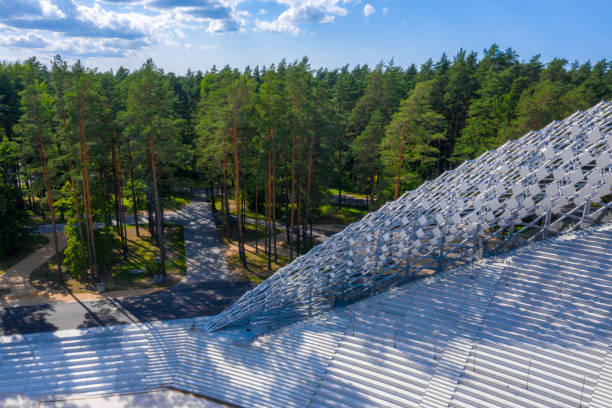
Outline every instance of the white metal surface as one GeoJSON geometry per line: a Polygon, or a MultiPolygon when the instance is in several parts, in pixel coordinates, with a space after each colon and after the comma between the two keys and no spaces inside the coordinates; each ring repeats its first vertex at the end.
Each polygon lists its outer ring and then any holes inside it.
{"type": "MultiPolygon", "coordinates": [[[[466,407],[609,407],[612,360],[612,223],[529,245],[509,253],[507,257],[483,260],[418,280],[350,305],[253,337],[245,329],[207,334],[193,329],[194,319],[7,337],[0,337],[0,407],[38,407],[38,402],[151,391],[172,387],[244,407],[466,407]]],[[[128,400],[135,407],[146,400],[128,400]]]]}
{"type": "Polygon", "coordinates": [[[439,271],[464,260],[479,259],[484,251],[498,251],[525,240],[535,240],[567,229],[567,225],[589,223],[612,206],[602,203],[602,197],[611,195],[612,186],[612,102],[602,102],[587,111],[575,113],[563,121],[555,121],[539,131],[532,131],[516,141],[509,141],[496,150],[487,152],[474,160],[469,161],[391,202],[317,246],[244,295],[230,307],[210,321],[204,329],[210,332],[229,326],[263,322],[266,326],[301,318],[330,309],[339,302],[349,303],[406,281],[423,270],[439,271]]]}

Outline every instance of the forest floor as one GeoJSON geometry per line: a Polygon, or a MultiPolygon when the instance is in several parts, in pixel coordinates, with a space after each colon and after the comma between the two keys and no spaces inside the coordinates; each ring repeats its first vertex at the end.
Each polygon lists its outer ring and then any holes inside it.
{"type": "Polygon", "coordinates": [[[216,315],[229,306],[255,285],[248,280],[238,278],[229,272],[208,201],[202,194],[196,193],[188,205],[168,214],[167,221],[183,226],[187,273],[183,279],[174,286],[167,288],[136,289],[129,291],[109,291],[101,295],[94,293],[70,293],[64,297],[58,294],[19,299],[16,301],[0,296],[0,336],[5,335],[55,331],[55,330],[110,326],[118,324],[189,318],[216,315]]]}
{"type": "MultiPolygon", "coordinates": [[[[172,286],[183,279],[186,271],[184,235],[182,226],[169,223],[165,228],[168,239],[167,278],[163,284],[154,284],[151,276],[159,271],[158,256],[159,252],[148,231],[146,224],[140,224],[140,237],[136,236],[134,225],[127,225],[128,256],[124,258],[120,239],[111,228],[105,228],[104,223],[95,223],[97,246],[99,263],[105,271],[104,279],[109,295],[120,297],[145,295],[172,286]]],[[[38,230],[38,234],[24,246],[10,256],[0,259],[0,299],[3,303],[25,305],[51,301],[55,302],[74,301],[77,296],[79,300],[92,300],[102,298],[93,285],[84,283],[70,274],[65,273],[68,265],[64,265],[65,284],[59,283],[56,272],[57,266],[50,225],[44,224],[49,221],[39,215],[31,215],[32,224],[38,230]]],[[[187,190],[172,195],[166,204],[169,214],[188,205],[191,200],[191,195],[187,190]]],[[[57,227],[61,250],[66,247],[66,237],[63,231],[64,225],[58,220],[57,227]]],[[[133,217],[129,216],[127,221],[133,223],[133,217]]]]}
{"type": "MultiPolygon", "coordinates": [[[[162,288],[172,286],[181,280],[186,273],[185,254],[183,227],[175,224],[166,224],[164,231],[168,241],[167,258],[167,277],[163,284],[159,285],[153,282],[153,275],[159,272],[158,256],[159,252],[145,224],[140,224],[140,236],[137,236],[135,226],[131,225],[127,226],[127,237],[128,249],[127,256],[124,257],[119,237],[110,228],[98,235],[96,248],[100,265],[103,271],[103,278],[108,291],[162,288]]],[[[49,293],[63,293],[67,291],[73,293],[80,293],[95,292],[96,288],[92,285],[83,282],[71,275],[65,274],[65,284],[58,283],[56,269],[56,262],[54,257],[31,273],[30,278],[32,286],[42,292],[49,293]]],[[[66,264],[63,269],[68,269],[66,264]]]]}
{"type": "MultiPolygon", "coordinates": [[[[264,217],[250,210],[246,212],[245,236],[246,266],[242,264],[238,251],[238,234],[236,214],[236,208],[234,200],[229,200],[230,216],[230,224],[228,229],[224,223],[221,203],[218,199],[215,203],[216,210],[214,215],[217,232],[222,243],[225,256],[229,268],[233,275],[240,279],[247,279],[256,284],[260,283],[282,267],[290,263],[290,252],[286,237],[285,225],[280,220],[277,224],[276,233],[276,257],[272,256],[270,266],[268,270],[268,257],[264,250],[265,246],[264,217]]],[[[362,218],[368,211],[366,207],[354,205],[343,205],[340,209],[335,205],[325,204],[320,206],[315,217],[316,221],[313,225],[312,242],[307,238],[306,245],[301,247],[300,254],[304,254],[314,246],[322,243],[332,235],[342,230],[345,226],[362,218]]],[[[299,256],[294,249],[293,258],[299,256]]]]}

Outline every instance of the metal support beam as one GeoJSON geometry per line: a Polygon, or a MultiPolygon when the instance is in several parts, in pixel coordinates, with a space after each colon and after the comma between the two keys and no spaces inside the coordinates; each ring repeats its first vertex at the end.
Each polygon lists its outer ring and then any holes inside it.
{"type": "Polygon", "coordinates": [[[351,302],[370,295],[384,288],[400,284],[423,269],[440,271],[457,261],[457,253],[473,259],[480,259],[485,251],[508,248],[510,240],[521,243],[549,236],[552,231],[560,231],[575,222],[581,225],[591,221],[603,211],[601,206],[591,215],[591,203],[603,204],[602,198],[612,193],[612,102],[602,102],[585,112],[577,112],[563,121],[554,122],[538,131],[531,131],[518,140],[507,142],[496,150],[486,152],[475,160],[470,160],[411,191],[404,194],[396,201],[389,202],[282,268],[208,323],[207,332],[242,323],[246,314],[254,321],[310,316],[333,307],[337,300],[351,302]],[[503,234],[507,228],[507,239],[503,234]]]}

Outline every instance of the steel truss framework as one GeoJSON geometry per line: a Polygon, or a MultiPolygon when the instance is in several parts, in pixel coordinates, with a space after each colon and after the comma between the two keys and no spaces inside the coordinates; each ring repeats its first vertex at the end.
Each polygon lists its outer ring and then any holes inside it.
{"type": "Polygon", "coordinates": [[[205,330],[211,332],[225,327],[259,322],[275,326],[281,321],[294,320],[327,310],[339,302],[352,302],[408,280],[415,276],[479,258],[486,252],[495,252],[594,221],[612,207],[609,196],[612,192],[612,102],[602,102],[585,112],[579,111],[562,121],[552,122],[540,131],[531,131],[519,140],[507,142],[497,150],[486,152],[477,159],[469,161],[391,202],[353,224],[278,271],[209,322],[205,330]]]}

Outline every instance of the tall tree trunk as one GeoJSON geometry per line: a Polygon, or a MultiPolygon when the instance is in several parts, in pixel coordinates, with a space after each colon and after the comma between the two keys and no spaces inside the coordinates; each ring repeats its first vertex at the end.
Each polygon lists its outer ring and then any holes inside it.
{"type": "Polygon", "coordinates": [[[67,120],[64,96],[62,92],[59,102],[60,107],[64,132],[64,140],[67,154],[69,155],[68,166],[69,164],[69,181],[71,185],[71,190],[78,227],[80,245],[81,249],[81,255],[83,266],[83,272],[82,279],[88,279],[87,268],[87,262],[85,254],[85,245],[83,235],[83,231],[82,220],[80,210],[80,204],[73,175],[74,164],[72,154],[72,148],[69,140],[67,128],[67,120]]]}
{"type": "Polygon", "coordinates": [[[239,255],[241,259],[243,266],[246,267],[246,258],[244,250],[243,230],[240,194],[240,186],[239,182],[240,178],[239,165],[238,144],[237,124],[235,119],[232,124],[232,139],[234,163],[235,191],[235,198],[237,214],[238,224],[239,255]]]}
{"type": "Polygon", "coordinates": [[[216,210],[215,197],[214,184],[214,180],[212,172],[209,166],[209,182],[210,196],[211,210],[213,214],[214,214],[216,210]]]}
{"type": "Polygon", "coordinates": [[[138,210],[137,197],[135,192],[134,179],[133,169],[132,158],[131,152],[128,151],[128,163],[130,175],[131,189],[133,205],[133,209],[135,226],[137,236],[140,237],[139,229],[138,210]]]}
{"type": "MultiPolygon", "coordinates": [[[[315,136],[311,134],[309,146],[308,169],[307,177],[306,198],[304,225],[307,225],[307,223],[310,218],[311,193],[311,182],[313,170],[312,162],[313,158],[313,145],[315,136]]],[[[306,246],[306,235],[304,235],[304,246],[306,246]]],[[[316,135],[316,128],[315,133],[316,135]]]]}
{"type": "Polygon", "coordinates": [[[120,206],[121,196],[120,190],[122,187],[120,178],[117,154],[117,148],[116,143],[113,143],[111,150],[111,154],[113,163],[114,174],[115,206],[115,210],[116,232],[120,237],[122,242],[124,258],[127,258],[127,248],[125,244],[124,229],[122,224],[121,215],[121,210],[120,206]]]}
{"type": "Polygon", "coordinates": [[[301,185],[301,179],[298,184],[296,202],[297,223],[292,229],[292,235],[296,235],[296,253],[298,258],[300,255],[300,251],[301,239],[300,235],[301,219],[302,200],[301,195],[302,186],[301,185]],[[297,232],[295,231],[297,227],[297,232]]]}
{"type": "Polygon", "coordinates": [[[123,227],[123,238],[124,236],[123,248],[125,256],[127,259],[128,247],[128,241],[126,217],[126,209],[124,201],[124,193],[125,181],[124,172],[125,170],[123,161],[119,159],[119,174],[120,186],[119,191],[120,197],[119,201],[120,207],[120,211],[121,223],[123,227]]]}
{"type": "MultiPolygon", "coordinates": [[[[71,186],[71,191],[74,204],[75,213],[77,221],[79,236],[81,251],[81,256],[83,263],[83,272],[82,279],[88,279],[87,266],[87,258],[85,254],[85,244],[83,236],[83,230],[82,219],[80,211],[80,201],[78,200],[78,196],[74,179],[72,176],[73,168],[73,164],[71,152],[71,148],[68,137],[67,133],[65,133],[65,140],[67,151],[70,156],[69,161],[69,172],[70,176],[69,179],[71,186]]],[[[66,128],[65,117],[64,118],[64,128],[66,128]]]]}
{"type": "Polygon", "coordinates": [[[95,268],[93,258],[93,254],[91,236],[88,219],[89,219],[88,212],[87,208],[85,204],[86,200],[85,195],[85,189],[86,188],[82,187],[83,193],[83,204],[84,218],[85,218],[83,222],[85,226],[86,237],[87,245],[87,253],[89,262],[90,272],[87,278],[89,281],[93,283],[95,279],[95,268]]]}
{"type": "Polygon", "coordinates": [[[274,239],[274,262],[278,264],[277,251],[277,242],[276,227],[277,223],[276,214],[276,198],[277,194],[276,189],[277,184],[276,179],[276,169],[274,166],[272,169],[272,174],[273,178],[272,183],[272,219],[273,217],[272,224],[272,232],[274,239]]]}
{"type": "Polygon", "coordinates": [[[154,214],[154,202],[153,204],[154,198],[152,197],[151,186],[150,183],[147,187],[147,199],[148,221],[148,227],[151,237],[155,239],[157,245],[159,245],[159,238],[156,233],[155,226],[156,218],[154,214]]]}
{"type": "MultiPolygon", "coordinates": [[[[241,194],[242,200],[242,227],[243,235],[246,235],[246,187],[247,183],[246,179],[243,178],[242,189],[242,196],[241,194]]],[[[243,243],[243,251],[244,249],[244,241],[243,243]]]]}
{"type": "Polygon", "coordinates": [[[401,172],[403,160],[403,154],[407,127],[407,123],[404,123],[398,155],[398,163],[397,168],[395,185],[394,200],[397,200],[399,196],[400,181],[401,177],[401,172]]]}
{"type": "Polygon", "coordinates": [[[339,179],[338,184],[338,200],[337,204],[338,206],[338,210],[340,210],[342,205],[342,176],[343,172],[342,163],[342,151],[341,147],[339,147],[338,152],[338,175],[339,179]]]}
{"type": "Polygon", "coordinates": [[[256,174],[255,191],[255,218],[256,216],[255,223],[255,252],[258,253],[258,223],[259,219],[258,210],[258,178],[256,174]]]}
{"type": "Polygon", "coordinates": [[[374,171],[371,176],[371,192],[370,194],[373,201],[375,186],[376,175],[374,171]]]}
{"type": "Polygon", "coordinates": [[[86,217],[86,227],[88,235],[88,245],[90,253],[90,263],[92,271],[91,275],[93,280],[97,278],[100,279],[99,269],[96,252],[94,231],[92,210],[90,196],[88,166],[87,151],[85,143],[85,101],[83,95],[81,95],[80,105],[79,130],[80,149],[82,164],[82,182],[83,186],[84,202],[83,204],[86,217]]]}
{"type": "Polygon", "coordinates": [[[164,238],[162,213],[159,196],[157,180],[155,145],[153,139],[149,138],[148,142],[150,154],[150,159],[153,182],[153,187],[155,206],[156,230],[159,244],[160,254],[160,269],[162,282],[166,277],[166,261],[165,240],[164,238]]]}
{"type": "Polygon", "coordinates": [[[82,150],[83,172],[83,180],[84,202],[84,206],[86,209],[86,223],[88,232],[90,236],[91,248],[90,247],[93,268],[92,269],[92,278],[100,278],[100,273],[97,258],[97,254],[95,245],[95,241],[92,209],[91,205],[88,170],[88,165],[86,148],[83,142],[81,150],[82,150]]]}
{"type": "Polygon", "coordinates": [[[271,222],[272,214],[272,187],[271,183],[272,175],[271,142],[271,137],[269,139],[267,157],[267,194],[266,198],[267,206],[266,210],[267,224],[267,229],[268,271],[271,271],[272,245],[272,234],[275,234],[275,228],[272,228],[271,222]]]}
{"type": "Polygon", "coordinates": [[[227,166],[224,160],[222,163],[224,169],[223,184],[223,206],[226,231],[226,236],[229,242],[231,242],[230,227],[230,220],[229,199],[229,195],[227,181],[227,166]]]}
{"type": "Polygon", "coordinates": [[[47,202],[52,223],[54,244],[57,266],[58,282],[63,282],[62,263],[57,233],[57,229],[55,220],[54,207],[47,163],[47,156],[44,142],[42,132],[39,135],[39,149],[40,157],[47,196],[47,202]]]}
{"type": "Polygon", "coordinates": [[[29,209],[33,210],[32,198],[31,185],[28,177],[26,177],[25,182],[27,190],[28,206],[29,209]]]}
{"type": "Polygon", "coordinates": [[[118,140],[115,135],[115,131],[113,129],[113,137],[115,141],[112,147],[112,156],[115,175],[115,192],[116,218],[117,228],[122,241],[123,253],[125,259],[127,260],[127,254],[128,250],[127,241],[127,235],[125,225],[125,220],[123,206],[123,174],[119,157],[119,151],[117,146],[118,140]]]}
{"type": "Polygon", "coordinates": [[[290,203],[291,201],[290,216],[290,225],[289,242],[288,242],[290,249],[290,261],[294,260],[293,259],[293,245],[292,238],[294,231],[294,220],[295,194],[295,188],[296,184],[295,175],[295,137],[292,137],[291,168],[291,196],[290,203]]]}
{"type": "Polygon", "coordinates": [[[285,177],[281,193],[281,197],[283,197],[284,207],[285,205],[284,213],[285,217],[285,228],[286,236],[285,240],[288,245],[291,239],[290,218],[289,213],[290,215],[290,209],[289,178],[285,177]]]}

